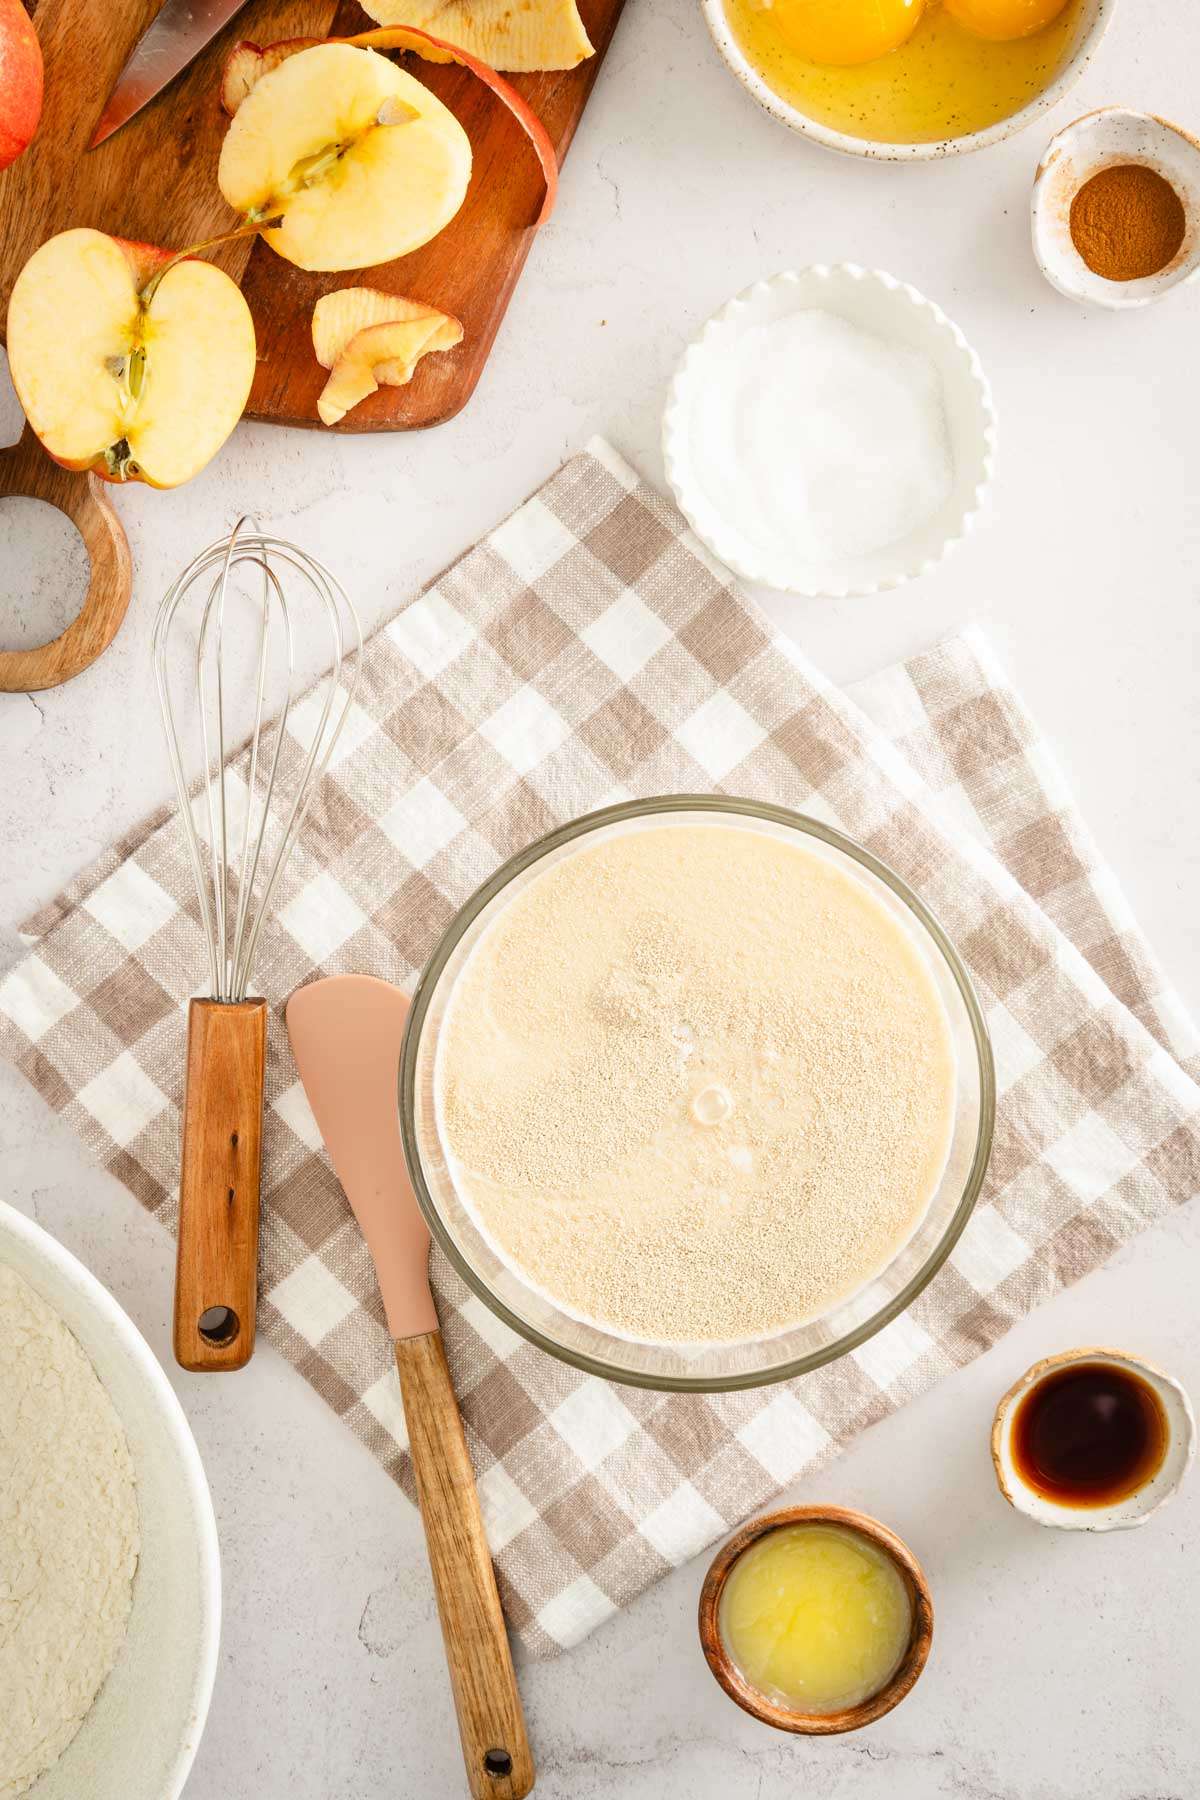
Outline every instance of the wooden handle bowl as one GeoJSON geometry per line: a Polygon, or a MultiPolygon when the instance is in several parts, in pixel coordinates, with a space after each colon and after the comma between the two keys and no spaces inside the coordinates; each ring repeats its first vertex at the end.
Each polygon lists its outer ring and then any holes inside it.
{"type": "Polygon", "coordinates": [[[80,613],[56,639],[26,650],[0,652],[0,692],[37,692],[60,685],[82,672],[108,648],[125,615],[132,588],[131,562],[126,536],[97,476],[68,470],[52,461],[27,425],[19,442],[0,451],[0,498],[25,497],[53,505],[74,523],[84,542],[90,561],[89,587],[80,613]]]}

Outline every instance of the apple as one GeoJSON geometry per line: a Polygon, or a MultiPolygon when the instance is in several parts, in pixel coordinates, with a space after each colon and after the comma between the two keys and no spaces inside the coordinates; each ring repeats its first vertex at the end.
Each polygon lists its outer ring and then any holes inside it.
{"type": "Polygon", "coordinates": [[[449,109],[416,79],[373,51],[337,41],[302,48],[260,76],[238,105],[221,149],[217,178],[223,196],[251,223],[262,222],[264,239],[283,257],[307,271],[338,271],[387,262],[416,249],[438,233],[457,212],[465,196],[471,172],[471,148],[466,133],[449,109]]]}
{"type": "MultiPolygon", "coordinates": [[[[554,147],[545,128],[525,99],[491,67],[457,46],[414,27],[398,27],[366,31],[352,38],[328,40],[332,44],[375,51],[392,50],[411,51],[425,60],[441,63],[455,62],[467,68],[495,94],[512,113],[529,138],[541,165],[545,181],[545,194],[533,226],[540,226],[551,215],[557,191],[558,167],[554,147]]],[[[277,71],[286,60],[311,50],[314,40],[300,39],[277,42],[264,48],[242,41],[231,51],[224,68],[221,85],[221,104],[229,115],[236,116],[247,97],[263,79],[277,71]]],[[[364,266],[347,263],[343,267],[364,266]]]]}
{"type": "Polygon", "coordinates": [[[574,0],[525,0],[518,6],[510,0],[367,0],[364,9],[381,26],[406,26],[426,30],[435,28],[440,35],[495,69],[513,72],[571,69],[595,53],[574,0]]]}
{"type": "Polygon", "coordinates": [[[253,86],[264,76],[300,50],[314,47],[327,40],[298,38],[269,45],[264,49],[248,41],[239,41],[229,53],[223,67],[220,88],[220,99],[223,110],[232,117],[253,86]]]}
{"type": "Polygon", "coordinates": [[[317,360],[332,373],[318,400],[318,414],[328,426],[337,423],[348,410],[382,385],[403,386],[410,380],[420,359],[429,352],[450,349],[463,339],[462,323],[436,308],[364,287],[344,289],[321,297],[314,310],[312,329],[317,360]]]}
{"type": "Polygon", "coordinates": [[[314,308],[312,320],[312,336],[316,358],[324,368],[331,369],[353,337],[368,327],[394,322],[425,321],[431,332],[438,323],[449,321],[461,331],[457,321],[432,306],[366,286],[351,286],[320,296],[314,308]]]}
{"type": "Polygon", "coordinates": [[[7,167],[22,153],[34,136],[40,119],[43,96],[43,61],[39,42],[31,21],[20,0],[0,0],[0,169],[7,167]]]}
{"type": "Polygon", "coordinates": [[[220,269],[183,252],[121,240],[89,228],[72,228],[46,241],[25,264],[12,289],[6,322],[10,373],[24,412],[50,457],[69,469],[89,469],[112,481],[140,480],[162,489],[177,486],[202,469],[230,435],[245,406],[256,366],[255,334],[249,308],[237,285],[220,269]]]}

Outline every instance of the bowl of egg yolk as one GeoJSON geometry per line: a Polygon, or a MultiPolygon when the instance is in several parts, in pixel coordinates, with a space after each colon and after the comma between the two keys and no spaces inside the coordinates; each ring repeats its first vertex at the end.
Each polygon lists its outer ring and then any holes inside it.
{"type": "Polygon", "coordinates": [[[707,24],[723,59],[764,109],[796,131],[836,151],[890,161],[929,160],[983,148],[1007,137],[1053,106],[1083,72],[1111,19],[1117,0],[701,0],[707,24]]]}

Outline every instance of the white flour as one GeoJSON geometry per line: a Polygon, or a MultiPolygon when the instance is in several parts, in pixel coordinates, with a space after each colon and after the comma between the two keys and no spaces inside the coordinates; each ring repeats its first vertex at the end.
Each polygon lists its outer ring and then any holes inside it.
{"type": "Polygon", "coordinates": [[[80,1727],[115,1662],[126,1636],[139,1546],[139,1518],[133,1468],[121,1422],[92,1365],[61,1319],[14,1270],[0,1265],[0,1800],[15,1800],[58,1760],[80,1727]]]}
{"type": "Polygon", "coordinates": [[[945,1165],[953,1117],[955,1073],[948,1018],[914,941],[865,884],[813,853],[758,830],[681,824],[642,829],[577,852],[532,881],[486,931],[455,986],[440,1063],[440,1121],[462,1195],[498,1252],[568,1310],[633,1338],[662,1342],[734,1341],[765,1336],[825,1312],[884,1268],[923,1216],[945,1165]]]}

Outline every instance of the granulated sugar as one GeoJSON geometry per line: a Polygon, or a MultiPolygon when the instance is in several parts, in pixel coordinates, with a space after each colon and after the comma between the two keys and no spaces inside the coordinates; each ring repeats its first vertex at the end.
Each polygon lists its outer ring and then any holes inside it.
{"type": "Polygon", "coordinates": [[[439,1121],[459,1189],[488,1238],[511,1265],[570,1312],[630,1337],[659,1342],[729,1341],[766,1335],[820,1314],[880,1272],[917,1225],[936,1187],[948,1150],[954,1102],[953,1054],[945,1011],[914,940],[865,884],[811,851],[757,829],[686,823],[649,826],[581,849],[531,881],[488,928],[458,979],[439,1066],[439,1121]]]}
{"type": "Polygon", "coordinates": [[[756,565],[768,556],[819,562],[861,557],[905,538],[936,515],[953,490],[954,470],[941,377],[932,357],[920,349],[880,338],[847,319],[819,309],[804,309],[726,334],[707,359],[691,417],[690,446],[694,475],[745,561],[756,565]]]}

